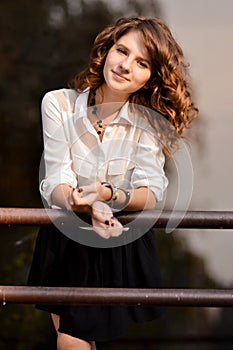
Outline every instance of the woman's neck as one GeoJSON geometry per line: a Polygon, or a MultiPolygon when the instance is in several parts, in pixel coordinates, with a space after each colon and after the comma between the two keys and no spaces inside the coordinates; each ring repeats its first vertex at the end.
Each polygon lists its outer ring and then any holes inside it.
{"type": "Polygon", "coordinates": [[[107,99],[108,102],[106,102],[105,95],[102,94],[102,90],[100,87],[98,90],[94,90],[90,91],[89,101],[89,118],[92,122],[96,122],[98,118],[100,120],[102,125],[103,121],[106,125],[114,119],[125,102],[125,99],[121,102],[116,102],[112,94],[112,99],[107,99]]]}
{"type": "Polygon", "coordinates": [[[113,103],[115,102],[124,104],[128,99],[129,98],[129,94],[126,94],[118,92],[113,91],[108,88],[106,84],[103,84],[97,91],[96,98],[96,102],[97,104],[104,103],[113,103]]]}

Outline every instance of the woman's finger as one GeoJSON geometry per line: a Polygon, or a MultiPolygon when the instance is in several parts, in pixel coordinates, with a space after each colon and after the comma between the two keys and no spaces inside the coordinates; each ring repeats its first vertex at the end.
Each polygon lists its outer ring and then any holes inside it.
{"type": "Polygon", "coordinates": [[[123,231],[123,227],[121,223],[114,217],[111,209],[107,204],[100,201],[97,201],[93,204],[92,209],[92,217],[93,229],[104,238],[115,237],[117,237],[121,235],[123,231]]]}
{"type": "Polygon", "coordinates": [[[101,222],[93,217],[92,218],[92,222],[94,231],[104,238],[117,237],[121,235],[123,231],[123,227],[121,223],[116,219],[112,217],[111,218],[110,220],[105,220],[105,223],[101,222]]]}
{"type": "Polygon", "coordinates": [[[101,223],[101,225],[98,224],[93,221],[93,223],[92,221],[94,231],[98,234],[103,238],[105,239],[109,239],[111,237],[117,237],[121,235],[123,231],[123,227],[121,226],[115,227],[113,228],[108,226],[101,223]]]}
{"type": "Polygon", "coordinates": [[[89,205],[89,206],[93,204],[96,200],[97,194],[95,193],[89,193],[81,191],[78,190],[80,189],[74,189],[71,195],[73,203],[78,206],[83,205],[89,205]]]}
{"type": "Polygon", "coordinates": [[[111,236],[113,237],[117,237],[121,235],[123,231],[123,227],[121,223],[115,218],[112,218],[110,224],[110,228],[111,236]]]}
{"type": "Polygon", "coordinates": [[[81,186],[77,189],[82,193],[83,192],[91,193],[89,192],[97,192],[99,188],[100,183],[96,182],[89,185],[81,186]]]}
{"type": "Polygon", "coordinates": [[[100,182],[96,182],[89,185],[82,186],[77,188],[77,192],[79,193],[81,197],[84,197],[88,195],[89,194],[95,194],[97,200],[98,199],[100,198],[100,194],[102,186],[100,182]]]}
{"type": "Polygon", "coordinates": [[[100,236],[105,239],[107,239],[111,237],[109,230],[108,225],[105,224],[100,222],[99,221],[94,219],[93,217],[92,220],[93,230],[100,236]]]}

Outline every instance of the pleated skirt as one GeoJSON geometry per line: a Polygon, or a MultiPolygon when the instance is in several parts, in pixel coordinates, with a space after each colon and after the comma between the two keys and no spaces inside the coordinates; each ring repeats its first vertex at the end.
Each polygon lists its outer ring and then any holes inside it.
{"type": "MultiPolygon", "coordinates": [[[[162,288],[159,260],[155,234],[152,229],[131,243],[111,248],[97,248],[81,244],[69,238],[52,225],[41,228],[38,234],[31,267],[28,279],[28,285],[33,286],[89,287],[118,288],[162,288]]],[[[161,308],[155,306],[99,305],[78,306],[74,305],[35,305],[40,309],[60,316],[60,324],[59,331],[88,341],[109,341],[123,336],[130,322],[139,322],[150,321],[160,316],[163,312],[161,308]]]]}

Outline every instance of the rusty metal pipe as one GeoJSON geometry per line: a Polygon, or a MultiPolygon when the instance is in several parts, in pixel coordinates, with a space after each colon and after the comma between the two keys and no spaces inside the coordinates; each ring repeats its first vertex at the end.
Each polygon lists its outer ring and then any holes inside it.
{"type": "MultiPolygon", "coordinates": [[[[137,218],[137,226],[144,226],[145,223],[151,222],[153,227],[160,228],[165,228],[171,217],[175,222],[179,222],[176,228],[196,229],[194,228],[213,229],[233,229],[233,211],[186,211],[188,212],[178,211],[174,212],[166,210],[161,213],[155,210],[149,210],[143,212],[123,212],[118,215],[119,219],[124,225],[136,219],[137,218]],[[140,213],[140,218],[136,217],[140,213]]],[[[0,224],[9,225],[48,225],[57,220],[66,222],[72,220],[75,215],[64,210],[37,208],[0,208],[0,224]]],[[[85,214],[79,214],[79,217],[84,221],[89,222],[89,217],[85,214]]]]}
{"type": "Polygon", "coordinates": [[[4,305],[11,303],[36,304],[65,304],[88,305],[111,305],[115,304],[134,305],[150,305],[171,306],[216,307],[222,307],[233,306],[233,290],[221,289],[212,290],[208,289],[144,289],[88,288],[49,287],[8,286],[0,286],[0,302],[4,305]]]}

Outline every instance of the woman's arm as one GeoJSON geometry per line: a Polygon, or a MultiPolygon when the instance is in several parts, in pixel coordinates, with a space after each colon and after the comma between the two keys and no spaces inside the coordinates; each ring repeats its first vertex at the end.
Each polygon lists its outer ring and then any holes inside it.
{"type": "MultiPolygon", "coordinates": [[[[138,188],[129,190],[130,194],[130,200],[128,204],[124,209],[124,210],[131,211],[138,211],[148,209],[154,209],[156,204],[156,199],[154,193],[147,187],[142,187],[138,188]]],[[[125,193],[119,189],[119,201],[124,201],[125,197],[125,193]]]]}
{"type": "MultiPolygon", "coordinates": [[[[73,190],[68,188],[65,197],[68,202],[69,200],[69,205],[72,210],[80,211],[80,206],[88,205],[92,206],[94,202],[99,201],[104,201],[109,202],[109,206],[114,208],[118,210],[138,211],[146,209],[153,209],[156,204],[156,199],[154,194],[148,187],[144,186],[139,188],[127,190],[123,190],[120,188],[116,188],[117,196],[115,199],[111,200],[113,195],[111,187],[108,183],[101,184],[99,181],[90,185],[84,186],[78,189],[73,190]],[[127,192],[130,195],[127,198],[127,192]]],[[[58,205],[58,201],[61,197],[61,189],[57,188],[54,192],[53,199],[58,205]]]]}
{"type": "Polygon", "coordinates": [[[60,207],[69,210],[80,212],[91,212],[91,207],[95,202],[100,200],[103,201],[108,201],[111,197],[111,189],[104,186],[99,182],[88,186],[81,189],[73,189],[70,185],[66,184],[60,184],[56,186],[51,195],[52,204],[60,207]]]}
{"type": "Polygon", "coordinates": [[[76,175],[71,167],[70,146],[64,126],[71,121],[64,120],[61,103],[62,97],[66,103],[64,94],[62,90],[48,92],[43,98],[41,107],[42,115],[44,149],[45,175],[40,184],[40,191],[42,196],[51,207],[52,203],[52,192],[55,188],[57,186],[61,184],[66,184],[71,187],[76,187],[77,183],[76,175]]]}

